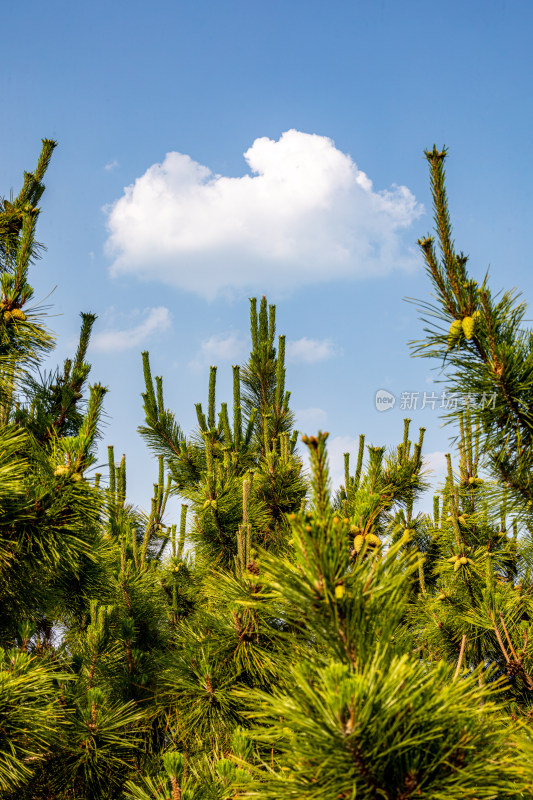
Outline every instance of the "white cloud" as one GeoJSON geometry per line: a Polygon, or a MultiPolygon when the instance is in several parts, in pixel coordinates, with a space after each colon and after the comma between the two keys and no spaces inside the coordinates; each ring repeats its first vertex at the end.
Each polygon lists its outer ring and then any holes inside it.
{"type": "Polygon", "coordinates": [[[417,510],[425,513],[432,514],[433,510],[433,497],[437,493],[438,489],[445,481],[447,473],[447,464],[444,452],[440,451],[423,454],[423,470],[424,477],[430,485],[428,490],[421,495],[418,502],[417,510]]]}
{"type": "Polygon", "coordinates": [[[257,139],[244,155],[251,173],[237,178],[218,175],[181,152],[169,152],[162,163],[150,166],[108,210],[108,254],[113,258],[112,275],[133,274],[144,280],[154,279],[211,299],[221,293],[249,290],[287,289],[333,279],[385,274],[394,269],[414,269],[417,261],[414,250],[404,245],[401,234],[424,210],[406,186],[393,186],[390,190],[374,191],[372,182],[348,155],[338,150],[330,138],[289,130],[276,142],[265,137],[257,139]]]}
{"type": "Polygon", "coordinates": [[[146,308],[142,313],[143,319],[137,325],[124,329],[111,328],[103,332],[94,334],[91,340],[91,346],[100,351],[111,352],[123,351],[141,346],[146,340],[156,333],[160,334],[169,330],[171,326],[171,319],[169,310],[165,307],[146,308]]]}
{"type": "Polygon", "coordinates": [[[344,454],[348,452],[350,455],[350,474],[355,474],[359,442],[358,438],[347,436],[337,436],[327,439],[327,449],[332,486],[334,492],[342,484],[344,484],[344,454]]]}
{"type": "Polygon", "coordinates": [[[214,335],[203,341],[196,357],[188,364],[194,369],[200,369],[207,365],[217,365],[221,362],[228,362],[237,363],[241,361],[246,351],[246,343],[238,334],[230,333],[214,335]]]}
{"type": "Polygon", "coordinates": [[[335,349],[331,339],[319,340],[310,339],[304,337],[294,341],[288,341],[286,345],[286,357],[288,362],[295,362],[314,363],[326,360],[335,355],[335,349]]]}
{"type": "Polygon", "coordinates": [[[113,160],[105,164],[104,169],[107,171],[111,171],[115,169],[119,166],[119,162],[115,159],[113,159],[113,160]]]}
{"type": "Polygon", "coordinates": [[[323,429],[327,422],[328,416],[326,411],[320,408],[309,408],[295,411],[295,427],[303,433],[314,435],[319,429],[323,429]]]}
{"type": "Polygon", "coordinates": [[[438,451],[437,451],[423,455],[424,470],[430,471],[429,477],[432,482],[433,483],[441,481],[445,479],[447,472],[447,464],[444,452],[438,451]]]}
{"type": "MultiPolygon", "coordinates": [[[[350,455],[350,474],[355,474],[356,463],[359,444],[359,439],[354,437],[346,436],[330,436],[327,440],[327,453],[332,492],[334,493],[344,481],[344,455],[347,451],[350,455]]],[[[300,447],[300,453],[302,456],[305,469],[310,470],[310,465],[308,449],[303,443],[300,447]]],[[[317,430],[307,433],[311,435],[316,435],[317,430]]]]}

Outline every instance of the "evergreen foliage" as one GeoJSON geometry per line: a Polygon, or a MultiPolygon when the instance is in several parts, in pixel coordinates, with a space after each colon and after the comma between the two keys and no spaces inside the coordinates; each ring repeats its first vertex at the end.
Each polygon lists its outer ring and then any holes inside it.
{"type": "Polygon", "coordinates": [[[138,430],[154,453],[164,459],[172,479],[174,490],[187,500],[194,515],[194,523],[189,535],[196,556],[205,566],[231,568],[243,556],[239,552],[240,537],[249,538],[254,529],[256,544],[279,553],[285,548],[288,528],[285,516],[299,507],[306,490],[301,464],[295,452],[297,433],[292,431],[292,415],[289,409],[290,392],[285,392],[284,337],[280,335],[277,353],[273,344],[275,333],[275,308],[263,296],[258,314],[255,298],[251,302],[252,349],[248,363],[241,370],[237,364],[233,368],[233,409],[231,426],[226,402],[216,414],[216,366],[211,366],[208,393],[207,417],[200,402],[196,406],[198,429],[187,439],[173,414],[164,407],[162,377],[152,378],[148,353],[142,353],[146,391],[143,396],[146,424],[138,430]]]}
{"type": "Polygon", "coordinates": [[[251,300],[251,352],[246,364],[233,366],[233,408],[216,403],[216,366],[210,369],[207,405],[197,404],[198,427],[188,436],[165,403],[162,377],[152,377],[148,352],[143,354],[145,421],[139,432],[158,461],[151,505],[146,514],[128,501],[126,459],[108,448],[108,475],[93,472],[105,387],[88,384],[90,367],[86,359],[95,315],[83,313],[79,346],[72,359],[48,376],[38,369],[54,344],[39,306],[32,307],[28,271],[41,251],[35,237],[44,177],[55,143],[45,139],[36,171],[25,175],[22,192],[0,206],[0,791],[8,800],[106,800],[352,799],[527,798],[533,793],[531,726],[533,713],[532,550],[530,531],[529,332],[519,332],[524,309],[508,293],[493,301],[486,278],[479,290],[466,273],[466,258],[454,252],[444,184],[444,152],[428,152],[441,257],[438,263],[432,238],[420,241],[441,306],[424,309],[445,323],[444,332],[433,325],[418,352],[442,357],[452,388],[471,395],[471,404],[451,415],[458,427],[458,467],[448,455],[448,476],[430,515],[415,512],[427,484],[422,453],[424,429],[412,440],[408,419],[398,447],[368,446],[361,435],[354,470],[346,453],[344,484],[332,495],[326,452],[327,432],[301,437],[309,453],[310,475],[304,471],[285,383],[285,337],[276,337],[275,306],[251,300]],[[166,508],[171,494],[183,499],[180,520],[168,520],[166,508]],[[474,403],[494,390],[495,404],[474,403]]]}
{"type": "MultiPolygon", "coordinates": [[[[429,318],[424,343],[414,343],[415,353],[422,356],[442,359],[450,392],[470,399],[470,411],[481,426],[482,446],[487,455],[489,468],[496,479],[509,490],[516,507],[529,515],[533,497],[531,466],[533,455],[531,393],[533,382],[533,352],[531,331],[522,326],[526,307],[514,290],[493,294],[488,283],[488,271],[480,285],[470,276],[467,267],[468,257],[455,251],[445,185],[445,170],[446,148],[440,151],[435,147],[425,153],[429,166],[435,217],[435,228],[440,254],[438,258],[433,235],[420,239],[419,243],[435,293],[436,304],[422,303],[422,309],[429,318]]],[[[450,417],[456,419],[457,413],[452,406],[450,417]]]]}

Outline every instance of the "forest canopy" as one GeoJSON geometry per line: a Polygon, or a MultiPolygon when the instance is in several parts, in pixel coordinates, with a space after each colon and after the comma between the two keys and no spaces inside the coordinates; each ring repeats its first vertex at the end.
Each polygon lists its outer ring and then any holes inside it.
{"type": "Polygon", "coordinates": [[[445,184],[446,149],[426,151],[434,206],[435,232],[419,240],[434,301],[415,301],[425,323],[423,338],[412,344],[413,353],[441,364],[450,390],[471,397],[471,404],[449,411],[458,446],[447,458],[447,476],[429,514],[416,510],[427,484],[423,453],[424,430],[413,431],[407,419],[395,445],[370,446],[362,433],[355,459],[346,454],[344,483],[333,491],[328,467],[326,431],[296,431],[285,367],[285,337],[276,333],[276,309],[265,297],[250,300],[250,354],[245,363],[233,365],[233,403],[216,403],[216,366],[209,371],[206,402],[196,404],[197,428],[187,434],[165,400],[163,377],[152,375],[149,353],[142,353],[144,422],[138,431],[155,459],[157,478],[148,514],[128,496],[126,459],[117,460],[111,445],[106,473],[94,471],[106,388],[89,380],[93,314],[82,312],[78,349],[50,374],[41,368],[55,347],[45,308],[33,304],[31,272],[43,249],[36,238],[44,178],[57,143],[45,139],[35,171],[25,173],[18,196],[0,201],[0,789],[6,800],[274,800],[526,798],[533,792],[533,661],[532,432],[533,336],[523,325],[526,308],[513,292],[492,293],[488,276],[472,278],[464,254],[455,250],[445,184]],[[181,498],[181,518],[172,520],[166,510],[170,496],[181,498]],[[310,468],[304,470],[299,441],[308,449],[310,468]]]}

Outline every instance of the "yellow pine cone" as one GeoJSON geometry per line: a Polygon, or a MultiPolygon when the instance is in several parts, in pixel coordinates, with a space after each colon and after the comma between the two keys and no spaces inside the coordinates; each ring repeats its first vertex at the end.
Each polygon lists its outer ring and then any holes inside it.
{"type": "Polygon", "coordinates": [[[368,544],[379,546],[381,545],[381,541],[378,536],[372,533],[368,533],[364,538],[368,544]]]}
{"type": "Polygon", "coordinates": [[[343,584],[335,586],[335,595],[336,599],[342,599],[345,593],[345,588],[343,584]]]}
{"type": "Polygon", "coordinates": [[[59,477],[67,475],[69,473],[70,469],[68,466],[64,465],[58,465],[54,470],[54,476],[59,477]]]}
{"type": "Polygon", "coordinates": [[[462,325],[462,320],[454,320],[450,326],[448,337],[448,344],[451,348],[459,339],[462,333],[463,328],[462,325]]]}
{"type": "Polygon", "coordinates": [[[467,340],[471,340],[474,334],[475,324],[475,319],[471,316],[465,316],[462,321],[462,329],[467,340]]]}
{"type": "Polygon", "coordinates": [[[360,552],[362,548],[364,543],[364,539],[363,535],[359,534],[354,537],[353,546],[356,553],[360,552]]]}
{"type": "Polygon", "coordinates": [[[26,320],[26,316],[22,309],[18,308],[14,308],[11,312],[11,317],[19,321],[24,321],[26,320]]]}
{"type": "Polygon", "coordinates": [[[76,472],[74,472],[71,477],[71,481],[74,482],[78,482],[82,480],[82,475],[76,472]]]}
{"type": "Polygon", "coordinates": [[[461,565],[465,565],[468,563],[468,559],[467,558],[463,556],[464,557],[459,558],[459,562],[461,565]]]}
{"type": "Polygon", "coordinates": [[[458,571],[458,570],[461,566],[461,564],[460,559],[457,559],[454,565],[454,571],[458,571]]]}

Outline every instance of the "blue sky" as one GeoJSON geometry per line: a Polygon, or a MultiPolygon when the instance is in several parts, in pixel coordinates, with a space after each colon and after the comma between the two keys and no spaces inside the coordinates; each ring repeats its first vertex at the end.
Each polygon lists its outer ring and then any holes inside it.
{"type": "MultiPolygon", "coordinates": [[[[2,11],[0,86],[3,124],[0,128],[0,193],[18,190],[23,170],[33,168],[43,136],[59,140],[48,175],[38,237],[49,249],[32,276],[40,299],[54,287],[52,328],[58,333],[57,361],[71,353],[82,309],[97,313],[92,378],[109,386],[104,442],[127,454],[130,499],[146,506],[156,470],[135,430],[142,421],[140,351],[150,349],[154,373],[164,375],[166,399],[187,432],[195,426],[194,402],[205,401],[209,363],[219,364],[219,400],[230,399],[231,365],[246,359],[249,296],[266,294],[277,306],[278,329],[290,342],[287,382],[302,430],[311,433],[319,427],[330,431],[333,473],[340,474],[343,454],[363,431],[371,443],[393,445],[401,438],[403,412],[398,406],[383,414],[375,409],[375,391],[438,393],[430,363],[410,358],[407,342],[423,334],[415,309],[403,297],[428,299],[429,287],[415,243],[433,227],[424,147],[449,146],[448,186],[457,247],[469,254],[474,278],[491,268],[493,288],[519,287],[528,301],[533,293],[529,240],[532,198],[531,2],[432,2],[256,0],[65,3],[29,1],[2,11]]],[[[450,447],[437,410],[409,410],[414,426],[427,426],[426,450],[435,465],[450,447]]]]}

